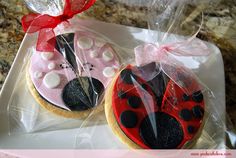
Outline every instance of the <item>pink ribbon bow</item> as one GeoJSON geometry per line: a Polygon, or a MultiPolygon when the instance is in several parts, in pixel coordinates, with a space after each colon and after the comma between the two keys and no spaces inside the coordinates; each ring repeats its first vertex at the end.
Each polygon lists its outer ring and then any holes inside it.
{"type": "Polygon", "coordinates": [[[187,82],[189,83],[197,79],[195,75],[189,68],[185,67],[183,63],[177,60],[173,55],[178,56],[206,56],[210,54],[210,52],[208,48],[205,43],[198,39],[194,36],[188,39],[189,40],[169,44],[158,46],[156,45],[151,43],[147,43],[142,45],[137,46],[134,51],[135,51],[135,57],[136,65],[139,66],[143,66],[150,63],[155,62],[159,62],[161,67],[161,70],[173,81],[184,90],[187,94],[191,94],[196,91],[200,89],[199,84],[192,85],[192,86],[187,88],[186,86],[187,82]],[[183,80],[183,76],[188,76],[188,78],[183,80]],[[183,74],[181,79],[179,74],[183,74]]]}

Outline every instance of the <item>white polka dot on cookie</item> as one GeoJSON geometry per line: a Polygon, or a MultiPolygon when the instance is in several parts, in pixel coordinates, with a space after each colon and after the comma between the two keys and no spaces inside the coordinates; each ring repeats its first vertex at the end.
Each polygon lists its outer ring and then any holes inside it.
{"type": "Polygon", "coordinates": [[[99,56],[98,55],[97,50],[94,50],[90,51],[90,56],[91,58],[95,58],[99,56]]]}
{"type": "Polygon", "coordinates": [[[106,50],[104,51],[102,56],[104,61],[108,62],[112,60],[113,60],[114,56],[112,51],[110,50],[106,50]]]}
{"type": "Polygon", "coordinates": [[[82,49],[90,49],[93,45],[93,40],[91,38],[87,37],[80,37],[77,42],[78,47],[82,49]]]}
{"type": "Polygon", "coordinates": [[[43,83],[47,88],[51,89],[55,88],[59,85],[61,80],[59,75],[55,72],[50,72],[48,73],[44,76],[43,83]]]}
{"type": "Polygon", "coordinates": [[[108,78],[113,77],[115,74],[115,69],[112,67],[105,67],[103,71],[103,75],[108,78]]]}
{"type": "Polygon", "coordinates": [[[48,69],[51,70],[55,69],[56,65],[54,62],[50,62],[48,65],[48,69]]]}
{"type": "Polygon", "coordinates": [[[100,39],[96,39],[95,41],[95,45],[98,47],[101,47],[105,45],[105,42],[100,39]]]}
{"type": "Polygon", "coordinates": [[[34,72],[33,76],[35,77],[33,78],[40,79],[43,75],[43,73],[38,71],[36,71],[37,72],[34,72]]]}
{"type": "Polygon", "coordinates": [[[41,57],[42,59],[47,61],[48,60],[52,59],[54,55],[53,52],[39,52],[41,53],[41,57]]]}

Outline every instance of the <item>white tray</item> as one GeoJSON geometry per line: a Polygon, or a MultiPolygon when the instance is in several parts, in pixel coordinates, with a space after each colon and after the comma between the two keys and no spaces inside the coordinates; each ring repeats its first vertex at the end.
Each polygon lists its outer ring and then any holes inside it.
{"type": "MultiPolygon", "coordinates": [[[[10,71],[1,91],[0,96],[0,148],[23,149],[68,149],[81,148],[85,149],[92,148],[98,149],[115,148],[126,148],[112,133],[110,129],[106,124],[97,126],[96,128],[88,127],[80,129],[63,130],[51,132],[37,133],[33,134],[11,135],[8,134],[7,106],[17,78],[23,65],[23,60],[27,52],[28,47],[36,42],[36,35],[31,35],[27,34],[22,42],[10,71]]],[[[185,64],[193,68],[199,77],[212,91],[215,97],[214,103],[216,112],[218,112],[218,115],[224,123],[225,111],[225,93],[224,72],[222,56],[219,49],[215,45],[206,42],[210,49],[211,49],[212,55],[204,59],[187,57],[178,58],[185,64]]],[[[129,50],[128,53],[133,53],[133,48],[139,44],[146,41],[147,42],[153,40],[151,38],[147,38],[148,30],[144,29],[123,26],[114,24],[110,24],[96,21],[79,21],[75,19],[71,21],[77,23],[105,35],[119,45],[129,50]]],[[[224,130],[222,127],[222,134],[219,135],[214,148],[224,148],[224,130]]],[[[201,141],[206,137],[210,136],[203,132],[204,137],[198,140],[201,141]]],[[[172,36],[167,40],[171,40],[172,36]]],[[[207,142],[206,147],[207,149],[207,142]]]]}

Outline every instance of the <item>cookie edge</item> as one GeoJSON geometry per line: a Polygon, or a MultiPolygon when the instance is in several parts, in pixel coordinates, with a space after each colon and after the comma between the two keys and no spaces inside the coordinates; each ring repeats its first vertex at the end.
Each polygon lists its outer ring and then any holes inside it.
{"type": "MultiPolygon", "coordinates": [[[[114,114],[112,108],[112,98],[113,90],[115,83],[118,78],[120,74],[120,72],[125,68],[123,68],[117,74],[111,82],[109,86],[108,85],[107,90],[105,94],[105,104],[104,106],[106,119],[109,126],[114,134],[115,135],[119,138],[121,142],[127,145],[128,145],[129,148],[134,149],[144,149],[138,145],[125,135],[125,134],[121,129],[117,122],[114,114]]],[[[207,113],[206,108],[207,104],[205,101],[205,109],[204,114],[200,128],[198,130],[192,140],[187,141],[182,147],[181,149],[191,149],[197,142],[197,141],[200,137],[203,131],[204,125],[205,127],[205,122],[207,117],[207,113]]],[[[204,99],[206,98],[204,95],[204,99]]]]}
{"type": "Polygon", "coordinates": [[[27,86],[31,94],[40,106],[49,111],[57,115],[62,116],[66,118],[76,118],[80,119],[88,117],[89,115],[93,115],[98,113],[104,110],[104,99],[102,100],[100,104],[95,107],[94,108],[83,111],[79,111],[73,112],[61,109],[43,99],[39,94],[35,87],[34,86],[30,76],[29,70],[30,66],[30,61],[27,65],[26,70],[27,68],[26,77],[27,86]]]}

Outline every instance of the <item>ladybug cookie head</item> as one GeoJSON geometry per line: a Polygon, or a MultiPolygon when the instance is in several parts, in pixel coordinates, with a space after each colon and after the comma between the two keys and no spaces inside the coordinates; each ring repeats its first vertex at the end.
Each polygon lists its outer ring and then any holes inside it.
{"type": "Polygon", "coordinates": [[[84,31],[76,31],[78,32],[60,35],[56,37],[57,44],[55,48],[54,52],[34,52],[31,58],[31,62],[29,66],[28,84],[33,95],[40,104],[47,109],[57,114],[67,117],[75,117],[80,118],[86,116],[93,110],[101,111],[103,109],[101,105],[103,100],[104,92],[112,78],[119,68],[119,60],[117,54],[110,43],[90,32],[84,31]]]}
{"type": "Polygon", "coordinates": [[[205,109],[204,98],[197,81],[186,74],[177,70],[179,69],[168,64],[169,69],[175,70],[178,75],[182,77],[181,81],[185,89],[197,90],[190,94],[168,77],[160,67],[160,65],[156,63],[151,63],[141,67],[129,65],[122,70],[113,81],[106,95],[106,100],[105,109],[107,120],[113,131],[123,142],[133,148],[154,149],[175,149],[187,147],[197,138],[203,124],[204,113],[205,109]]]}

